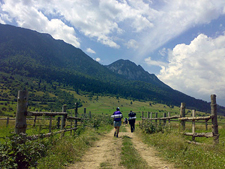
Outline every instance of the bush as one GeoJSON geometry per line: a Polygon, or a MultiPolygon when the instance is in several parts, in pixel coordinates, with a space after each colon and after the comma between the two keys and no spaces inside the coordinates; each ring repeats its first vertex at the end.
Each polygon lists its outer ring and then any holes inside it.
{"type": "Polygon", "coordinates": [[[0,164],[0,168],[21,168],[25,169],[30,167],[34,167],[36,166],[36,162],[39,158],[43,156],[46,150],[45,146],[42,142],[38,141],[35,141],[25,140],[23,135],[11,135],[10,137],[6,138],[6,143],[0,145],[0,152],[1,150],[0,159],[1,163],[0,164]]]}

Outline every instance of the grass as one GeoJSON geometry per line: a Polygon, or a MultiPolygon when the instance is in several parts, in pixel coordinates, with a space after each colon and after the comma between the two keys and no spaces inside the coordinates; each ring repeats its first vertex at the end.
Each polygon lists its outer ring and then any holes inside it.
{"type": "Polygon", "coordinates": [[[131,138],[127,136],[123,136],[122,150],[121,153],[121,164],[127,168],[132,169],[148,169],[149,167],[146,161],[142,159],[140,155],[139,155],[137,151],[134,147],[132,143],[131,138]]]}
{"type": "Polygon", "coordinates": [[[85,131],[81,131],[80,135],[75,137],[67,135],[61,139],[55,137],[51,139],[52,148],[48,149],[47,156],[39,160],[37,168],[44,169],[55,169],[62,168],[71,164],[71,163],[75,163],[76,161],[80,161],[83,154],[90,146],[92,146],[95,141],[99,139],[101,135],[111,130],[111,125],[106,125],[108,126],[101,127],[97,130],[96,130],[92,128],[86,128],[85,131]]]}
{"type": "Polygon", "coordinates": [[[112,169],[111,164],[108,162],[104,162],[100,164],[100,169],[112,169]]]}
{"type": "MultiPolygon", "coordinates": [[[[156,147],[164,158],[175,163],[182,168],[225,168],[225,126],[219,125],[219,132],[220,136],[219,141],[219,145],[215,147],[205,146],[198,146],[187,144],[185,140],[191,140],[191,137],[181,135],[179,130],[175,130],[179,126],[179,122],[173,122],[177,125],[170,130],[164,130],[164,133],[146,134],[142,134],[143,140],[148,144],[156,147]]],[[[145,117],[147,112],[159,112],[157,117],[162,117],[164,113],[170,112],[171,116],[179,114],[179,107],[174,107],[172,108],[162,104],[158,104],[147,101],[144,102],[124,99],[120,98],[103,96],[93,96],[91,99],[87,96],[83,95],[79,95],[75,92],[71,92],[77,99],[82,101],[83,106],[77,110],[80,116],[83,112],[85,107],[87,108],[87,112],[91,111],[92,115],[107,114],[111,114],[115,111],[116,107],[119,107],[125,118],[131,110],[137,113],[137,121],[141,121],[141,112],[145,112],[145,117]]],[[[51,168],[68,165],[69,163],[80,160],[81,154],[91,145],[93,141],[97,140],[100,135],[101,128],[90,133],[88,131],[83,133],[81,138],[76,137],[76,138],[69,136],[69,131],[62,140],[58,140],[59,136],[51,140],[53,145],[51,150],[48,151],[48,156],[47,156],[38,162],[39,168],[51,168]],[[61,144],[65,145],[64,148],[60,147],[61,144]],[[50,163],[51,160],[55,162],[50,163]],[[50,165],[54,164],[54,166],[50,165]]],[[[4,115],[15,117],[16,106],[16,102],[0,101],[0,109],[4,115]]],[[[127,150],[128,147],[137,154],[136,150],[134,149],[130,139],[125,137],[123,140],[123,148],[122,152],[124,157],[124,163],[133,164],[129,160],[131,157],[132,152],[127,150]],[[128,152],[131,154],[126,154],[128,152]]],[[[1,120],[0,124],[0,143],[5,139],[1,139],[1,137],[5,137],[14,131],[15,121],[11,120],[9,126],[6,128],[6,121],[1,120]]],[[[213,138],[196,138],[196,141],[209,144],[213,143],[213,138]]],[[[28,135],[39,134],[38,128],[27,130],[28,135]]],[[[196,123],[196,132],[202,132],[204,125],[200,125],[196,123]]],[[[218,121],[222,123],[225,121],[224,117],[218,115],[218,121]]],[[[191,123],[186,123],[187,131],[191,132],[191,123]]],[[[47,125],[50,122],[41,120],[35,124],[43,123],[47,125]]],[[[186,116],[191,116],[191,111],[186,108],[186,116]]],[[[103,163],[101,168],[105,168],[109,167],[107,163],[103,163]]],[[[202,112],[195,112],[199,115],[209,115],[202,112]]],[[[207,125],[209,130],[203,132],[211,132],[211,125],[207,125]]],[[[49,129],[43,129],[41,133],[47,133],[49,129]]],[[[74,110],[66,110],[74,115],[74,110]]],[[[29,124],[33,124],[32,120],[26,122],[29,124]]],[[[31,106],[28,110],[32,110],[31,106]]],[[[54,125],[57,122],[53,121],[54,125]]],[[[120,131],[123,131],[122,126],[120,131]]],[[[29,125],[28,128],[32,128],[29,125]]]]}
{"type": "MultiPolygon", "coordinates": [[[[178,130],[173,128],[172,130],[167,129],[162,132],[151,134],[145,134],[143,133],[140,135],[145,143],[155,147],[159,151],[161,156],[170,161],[176,164],[178,167],[186,169],[193,168],[191,169],[215,168],[220,169],[225,168],[225,150],[224,143],[225,129],[221,129],[220,132],[222,136],[220,138],[220,144],[216,146],[212,146],[212,144],[196,145],[186,143],[188,137],[183,135],[178,130]]],[[[199,138],[200,142],[204,142],[205,138],[199,138]]],[[[213,142],[213,139],[208,138],[213,142]]],[[[208,141],[205,142],[209,143],[208,141]]]]}
{"type": "MultiPolygon", "coordinates": [[[[80,125],[76,131],[75,135],[70,135],[70,132],[66,132],[64,137],[60,138],[60,134],[57,134],[49,138],[38,139],[43,140],[45,147],[45,153],[44,151],[45,156],[38,160],[38,164],[37,168],[63,168],[63,167],[80,160],[81,157],[85,150],[92,145],[94,141],[98,140],[101,135],[108,132],[112,129],[111,123],[112,119],[110,117],[102,116],[98,115],[98,116],[93,115],[91,120],[83,121],[82,125],[80,125]]],[[[32,135],[42,133],[48,133],[48,127],[39,131],[39,127],[32,127],[25,132],[29,135],[32,135]]],[[[1,135],[5,137],[10,135],[10,131],[13,129],[10,122],[10,126],[7,127],[3,125],[0,127],[1,135]]],[[[48,125],[49,121],[44,119],[39,121],[39,123],[48,125]]],[[[1,143],[4,144],[6,143],[6,139],[1,138],[1,143]]],[[[7,162],[4,158],[4,163],[1,164],[3,165],[7,162]]],[[[36,140],[32,142],[36,144],[36,140]]],[[[22,147],[25,149],[27,146],[22,147]]],[[[11,151],[10,147],[7,148],[11,151]]],[[[1,155],[0,158],[1,160],[1,155]]]]}

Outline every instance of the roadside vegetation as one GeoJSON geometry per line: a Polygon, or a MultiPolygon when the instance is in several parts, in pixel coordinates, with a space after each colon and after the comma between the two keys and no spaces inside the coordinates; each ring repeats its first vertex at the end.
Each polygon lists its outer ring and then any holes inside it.
{"type": "Polygon", "coordinates": [[[62,168],[70,164],[80,160],[81,156],[95,141],[99,139],[99,137],[112,129],[112,121],[109,117],[105,116],[98,115],[94,115],[91,120],[85,121],[82,124],[76,131],[75,135],[70,136],[68,131],[61,139],[59,134],[48,138],[40,139],[32,141],[27,140],[25,141],[22,136],[18,136],[13,134],[8,134],[10,135],[1,140],[0,151],[0,168],[29,168],[34,167],[42,169],[55,169],[62,168]]]}
{"type": "MultiPolygon", "coordinates": [[[[158,112],[158,117],[162,117],[163,113],[171,112],[171,116],[175,115],[179,115],[179,107],[161,104],[150,101],[127,100],[116,96],[107,96],[87,95],[70,91],[66,89],[62,89],[60,93],[65,94],[69,93],[70,98],[75,98],[82,105],[78,109],[78,113],[81,115],[86,107],[88,113],[90,110],[93,117],[92,120],[85,123],[79,128],[74,136],[67,134],[61,139],[59,135],[46,139],[29,142],[19,149],[16,143],[12,133],[14,130],[15,124],[15,120],[10,120],[7,128],[5,119],[0,122],[1,164],[3,169],[5,164],[12,166],[11,168],[16,168],[15,166],[16,152],[21,151],[25,156],[32,153],[31,151],[39,152],[40,156],[33,157],[34,160],[25,159],[29,161],[27,165],[33,166],[39,168],[59,168],[70,164],[80,160],[82,154],[104,133],[112,129],[112,120],[108,118],[104,118],[106,114],[110,115],[115,111],[116,107],[119,107],[124,117],[127,117],[130,110],[137,113],[137,125],[140,121],[142,112],[145,112],[145,117],[147,116],[147,112],[158,112]],[[3,159],[9,159],[7,162],[3,159]]],[[[155,147],[159,151],[159,155],[168,160],[175,163],[180,168],[225,168],[225,128],[224,124],[225,120],[224,116],[218,116],[220,138],[219,139],[219,145],[215,146],[211,146],[213,142],[213,138],[196,138],[196,141],[206,145],[202,146],[189,144],[185,141],[191,140],[191,137],[180,135],[179,125],[179,121],[171,122],[171,128],[167,127],[165,128],[161,127],[155,128],[153,124],[147,128],[141,129],[135,128],[137,129],[136,133],[142,137],[145,143],[155,147]]],[[[0,101],[0,118],[6,117],[15,118],[16,106],[17,104],[15,99],[11,101],[0,101]]],[[[122,162],[124,166],[129,165],[128,159],[131,158],[125,151],[128,146],[132,149],[132,144],[130,139],[124,136],[123,141],[123,157],[122,162]]],[[[36,104],[29,104],[28,111],[50,111],[47,106],[48,102],[44,103],[44,101],[41,103],[34,101],[32,102],[36,104]]],[[[30,135],[42,133],[47,133],[49,128],[43,129],[28,127],[27,134],[30,135]]],[[[196,124],[196,132],[203,132],[203,124],[196,124]]],[[[66,110],[72,117],[74,114],[74,109],[72,105],[66,110]]],[[[205,116],[209,114],[208,113],[196,111],[196,116],[205,116]]],[[[191,110],[186,109],[186,116],[191,116],[191,110]]],[[[187,127],[187,133],[191,128],[191,123],[186,123],[187,127]]],[[[39,122],[46,125],[50,124],[43,119],[39,122]]],[[[210,132],[211,128],[209,124],[208,130],[204,132],[210,132]]],[[[27,121],[32,127],[33,121],[27,121]]],[[[4,89],[4,93],[9,93],[4,89]]],[[[64,103],[62,99],[60,103],[64,103]]]]}
{"type": "MultiPolygon", "coordinates": [[[[218,145],[214,145],[213,138],[196,138],[196,142],[201,143],[203,145],[198,145],[186,143],[189,139],[190,141],[192,137],[188,136],[184,136],[179,129],[179,123],[173,125],[170,130],[168,127],[162,128],[164,127],[155,128],[154,125],[151,125],[151,129],[147,130],[143,127],[142,129],[138,128],[139,132],[137,132],[140,136],[144,142],[150,146],[154,146],[159,153],[160,156],[167,160],[172,162],[176,164],[176,167],[187,169],[191,168],[196,169],[204,168],[221,169],[225,168],[225,147],[224,143],[225,139],[225,128],[221,126],[219,130],[220,136],[220,141],[218,145]],[[151,135],[150,133],[151,130],[151,135]]],[[[202,131],[203,126],[198,126],[198,131],[202,131]]]]}

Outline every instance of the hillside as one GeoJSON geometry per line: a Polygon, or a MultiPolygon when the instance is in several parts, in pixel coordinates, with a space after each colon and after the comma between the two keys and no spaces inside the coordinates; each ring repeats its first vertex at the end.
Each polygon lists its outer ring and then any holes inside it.
{"type": "MultiPolygon", "coordinates": [[[[32,95],[37,96],[37,91],[41,91],[45,93],[46,97],[45,103],[50,101],[54,103],[57,100],[63,100],[58,98],[57,93],[58,89],[62,88],[80,93],[81,92],[88,93],[91,95],[109,95],[129,99],[147,101],[152,101],[166,104],[179,106],[181,102],[185,102],[188,108],[192,108],[203,111],[210,112],[210,106],[207,102],[193,98],[171,88],[160,81],[159,81],[155,75],[150,75],[139,66],[137,72],[136,70],[127,74],[118,74],[118,72],[112,71],[92,59],[81,50],[60,40],[56,40],[47,34],[43,34],[30,30],[7,25],[0,24],[0,69],[2,78],[1,83],[8,92],[8,97],[0,96],[0,100],[11,100],[16,98],[16,90],[26,89],[33,92],[32,95]],[[21,86],[17,84],[21,82],[21,86]],[[17,82],[13,85],[12,85],[15,81],[17,82]]],[[[72,105],[76,99],[74,97],[71,101],[72,105]]],[[[66,98],[66,93],[62,93],[66,98]]]]}
{"type": "Polygon", "coordinates": [[[153,84],[157,86],[159,86],[166,89],[170,89],[170,87],[169,86],[165,84],[157,78],[154,74],[150,74],[146,71],[139,65],[138,66],[134,63],[128,60],[125,60],[121,59],[111,64],[106,66],[109,70],[125,77],[126,79],[133,80],[141,81],[153,84]]]}

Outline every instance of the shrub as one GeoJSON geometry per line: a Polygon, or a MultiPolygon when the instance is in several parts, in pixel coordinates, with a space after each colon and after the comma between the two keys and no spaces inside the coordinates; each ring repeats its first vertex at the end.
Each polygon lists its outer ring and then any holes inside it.
{"type": "Polygon", "coordinates": [[[0,145],[0,152],[1,150],[0,159],[1,163],[0,164],[0,168],[21,168],[25,169],[31,167],[35,167],[36,165],[36,161],[42,156],[43,156],[46,150],[45,146],[42,142],[38,141],[35,141],[25,140],[23,135],[12,135],[7,138],[6,137],[6,142],[4,144],[0,145]]]}

